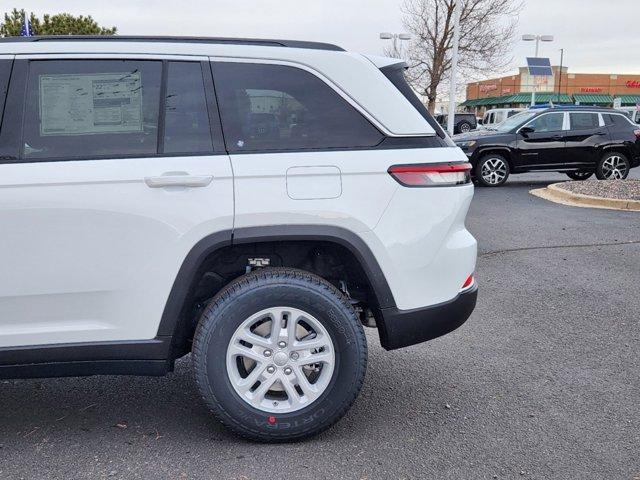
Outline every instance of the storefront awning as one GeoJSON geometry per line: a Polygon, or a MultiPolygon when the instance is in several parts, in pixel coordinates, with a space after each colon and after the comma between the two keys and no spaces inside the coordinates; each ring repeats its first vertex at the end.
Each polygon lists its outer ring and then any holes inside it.
{"type": "Polygon", "coordinates": [[[593,105],[607,105],[613,103],[613,97],[607,94],[574,94],[573,96],[575,102],[579,102],[580,104],[593,105]]]}
{"type": "Polygon", "coordinates": [[[640,95],[618,95],[614,97],[617,98],[621,98],[622,101],[622,105],[637,105],[640,101],[640,95]]]}

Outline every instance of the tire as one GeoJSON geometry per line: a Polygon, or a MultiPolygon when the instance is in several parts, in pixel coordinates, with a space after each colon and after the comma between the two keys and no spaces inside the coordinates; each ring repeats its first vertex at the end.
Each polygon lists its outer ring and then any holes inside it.
{"type": "Polygon", "coordinates": [[[600,180],[605,180],[626,179],[629,173],[630,167],[630,163],[626,156],[618,152],[606,152],[596,166],[596,177],[600,180]]]}
{"type": "Polygon", "coordinates": [[[490,187],[497,187],[503,185],[508,179],[510,172],[509,164],[505,157],[497,154],[488,154],[480,159],[475,170],[475,177],[479,185],[490,187]]]}
{"type": "Polygon", "coordinates": [[[367,345],[362,325],[348,299],[330,283],[312,273],[288,268],[269,268],[250,273],[233,281],[214,297],[203,312],[194,336],[192,359],[197,387],[206,404],[224,425],[243,437],[264,442],[292,441],[315,435],[331,426],[344,415],[358,396],[365,377],[367,360],[367,345]],[[281,318],[280,324],[294,329],[276,327],[278,338],[271,333],[275,323],[270,318],[281,318]],[[322,345],[321,349],[308,347],[313,344],[322,345]]]}
{"type": "Polygon", "coordinates": [[[467,133],[471,131],[472,129],[471,123],[464,121],[458,125],[458,129],[460,133],[467,133]]]}
{"type": "Polygon", "coordinates": [[[574,180],[579,181],[585,180],[589,178],[593,175],[593,172],[578,170],[570,172],[566,172],[566,175],[570,178],[574,180]]]}

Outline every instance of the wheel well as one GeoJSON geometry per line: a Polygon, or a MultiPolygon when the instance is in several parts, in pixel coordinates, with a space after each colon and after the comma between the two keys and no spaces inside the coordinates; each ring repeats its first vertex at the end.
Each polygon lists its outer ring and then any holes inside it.
{"type": "Polygon", "coordinates": [[[491,154],[497,154],[504,157],[507,161],[509,165],[510,170],[513,171],[513,164],[510,151],[505,149],[494,149],[488,148],[490,149],[482,150],[478,155],[478,163],[483,158],[491,154]]]}
{"type": "Polygon", "coordinates": [[[604,147],[600,160],[606,154],[615,153],[619,153],[624,155],[630,163],[632,160],[632,155],[630,150],[628,147],[620,145],[611,145],[604,147]]]}
{"type": "Polygon", "coordinates": [[[330,282],[349,297],[359,314],[363,323],[371,323],[372,312],[380,305],[374,288],[360,260],[350,249],[336,242],[308,240],[292,240],[290,241],[263,241],[224,246],[210,253],[203,258],[191,278],[188,289],[180,307],[178,318],[172,333],[173,337],[172,357],[177,358],[189,352],[198,320],[202,311],[209,301],[222,289],[233,280],[257,268],[282,267],[298,268],[315,274],[330,282]]]}

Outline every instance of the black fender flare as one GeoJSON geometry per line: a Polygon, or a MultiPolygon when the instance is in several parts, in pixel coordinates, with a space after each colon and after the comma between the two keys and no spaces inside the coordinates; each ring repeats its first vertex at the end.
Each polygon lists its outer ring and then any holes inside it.
{"type": "Polygon", "coordinates": [[[179,321],[182,311],[199,268],[207,257],[216,251],[228,246],[259,242],[288,241],[301,241],[308,240],[333,242],[347,248],[359,262],[374,292],[378,304],[375,308],[394,308],[396,304],[387,281],[375,257],[368,246],[360,236],[350,230],[341,227],[321,225],[270,225],[258,227],[250,227],[218,232],[203,238],[190,250],[177,274],[163,312],[157,332],[157,336],[173,336],[179,321]]]}

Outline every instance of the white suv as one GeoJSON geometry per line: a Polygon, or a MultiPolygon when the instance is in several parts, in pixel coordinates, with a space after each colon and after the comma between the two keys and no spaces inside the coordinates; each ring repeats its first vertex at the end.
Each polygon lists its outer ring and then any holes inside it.
{"type": "Polygon", "coordinates": [[[403,77],[404,63],[346,52],[333,45],[288,41],[180,38],[109,37],[33,37],[0,40],[0,266],[0,378],[14,378],[111,374],[162,375],[172,371],[175,360],[191,352],[197,384],[206,403],[223,423],[244,436],[264,440],[291,440],[317,433],[341,418],[359,393],[365,373],[368,352],[362,325],[377,327],[383,348],[394,349],[433,339],[460,326],[471,315],[478,293],[473,280],[477,243],[465,228],[465,216],[473,195],[466,155],[452,143],[413,94],[403,77]]]}

